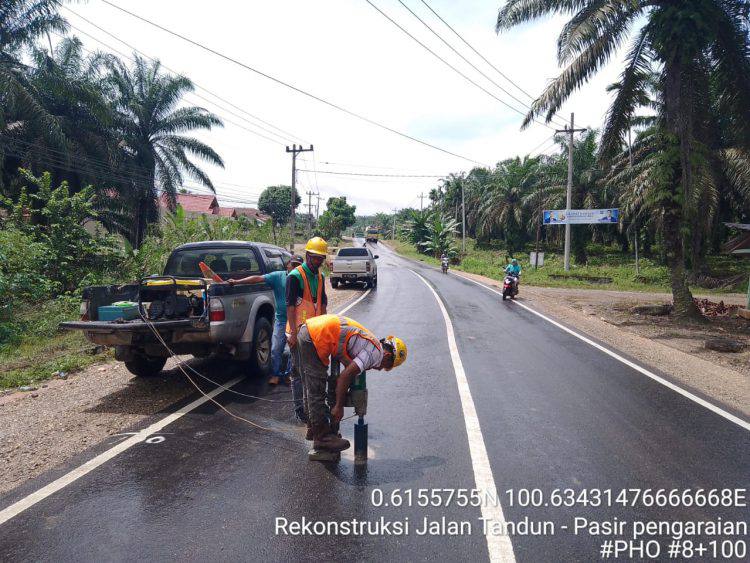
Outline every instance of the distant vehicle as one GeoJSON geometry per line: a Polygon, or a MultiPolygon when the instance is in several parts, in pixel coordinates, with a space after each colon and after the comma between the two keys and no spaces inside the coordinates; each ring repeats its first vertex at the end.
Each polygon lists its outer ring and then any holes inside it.
{"type": "Polygon", "coordinates": [[[135,283],[118,286],[93,286],[84,288],[80,320],[60,323],[61,328],[81,330],[90,342],[115,347],[115,359],[124,362],[127,369],[136,376],[147,377],[157,375],[163,368],[170,354],[165,345],[175,354],[191,354],[197,357],[212,356],[249,362],[255,371],[267,376],[271,366],[271,340],[275,306],[272,290],[264,284],[230,286],[205,280],[198,264],[203,262],[225,281],[284,269],[291,255],[281,248],[267,244],[239,241],[208,241],[181,245],[171,253],[162,276],[149,276],[135,283]]]}
{"type": "Polygon", "coordinates": [[[377,255],[373,255],[369,248],[363,247],[348,247],[346,248],[341,248],[334,259],[330,275],[331,284],[333,288],[338,288],[340,283],[349,283],[364,282],[368,288],[376,288],[378,279],[377,274],[377,266],[375,260],[380,257],[377,255]]]}
{"type": "Polygon", "coordinates": [[[374,226],[368,226],[365,230],[365,238],[366,242],[370,242],[377,243],[379,239],[380,233],[378,228],[374,226]]]}

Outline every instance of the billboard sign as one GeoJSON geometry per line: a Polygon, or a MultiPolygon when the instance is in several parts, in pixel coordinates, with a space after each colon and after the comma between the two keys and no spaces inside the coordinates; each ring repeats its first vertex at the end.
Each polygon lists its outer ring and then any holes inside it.
{"type": "Polygon", "coordinates": [[[543,210],[543,224],[548,225],[563,224],[616,224],[619,220],[619,209],[599,209],[543,210]]]}

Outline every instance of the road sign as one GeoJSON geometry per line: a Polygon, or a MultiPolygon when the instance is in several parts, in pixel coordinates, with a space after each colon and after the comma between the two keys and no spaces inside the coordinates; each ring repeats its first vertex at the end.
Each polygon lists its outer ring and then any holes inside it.
{"type": "Polygon", "coordinates": [[[547,210],[543,211],[543,223],[547,225],[562,224],[614,224],[619,222],[619,209],[579,209],[563,210],[547,210]]]}

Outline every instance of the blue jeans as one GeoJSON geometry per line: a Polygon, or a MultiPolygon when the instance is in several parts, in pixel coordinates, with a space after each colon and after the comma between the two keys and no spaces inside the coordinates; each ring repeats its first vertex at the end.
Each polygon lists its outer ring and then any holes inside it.
{"type": "Polygon", "coordinates": [[[274,323],[272,339],[271,362],[271,369],[272,375],[284,377],[289,374],[290,368],[288,364],[285,373],[280,373],[282,358],[286,345],[286,337],[285,333],[286,321],[276,319],[274,323]]]}

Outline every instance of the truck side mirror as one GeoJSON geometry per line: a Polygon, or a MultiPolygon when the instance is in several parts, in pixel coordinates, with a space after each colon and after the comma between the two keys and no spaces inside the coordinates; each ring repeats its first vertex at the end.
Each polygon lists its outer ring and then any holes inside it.
{"type": "Polygon", "coordinates": [[[374,255],[374,259],[378,259],[379,257],[379,255],[374,255]]]}

